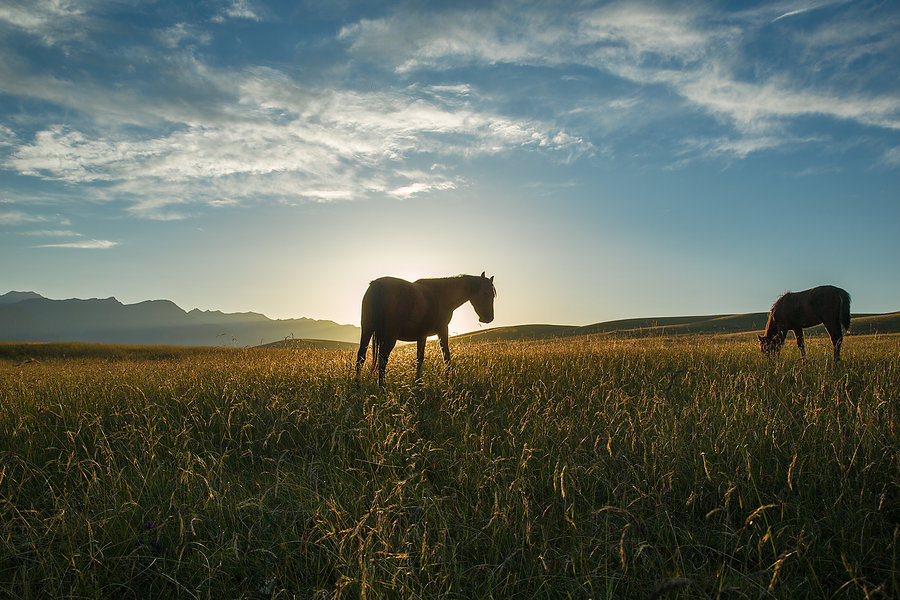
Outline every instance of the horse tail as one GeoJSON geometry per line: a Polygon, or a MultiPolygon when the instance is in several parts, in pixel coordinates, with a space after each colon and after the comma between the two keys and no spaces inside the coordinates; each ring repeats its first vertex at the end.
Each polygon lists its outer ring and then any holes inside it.
{"type": "Polygon", "coordinates": [[[843,332],[850,330],[850,320],[851,316],[850,311],[850,295],[844,290],[840,290],[841,320],[841,327],[843,332]]]}

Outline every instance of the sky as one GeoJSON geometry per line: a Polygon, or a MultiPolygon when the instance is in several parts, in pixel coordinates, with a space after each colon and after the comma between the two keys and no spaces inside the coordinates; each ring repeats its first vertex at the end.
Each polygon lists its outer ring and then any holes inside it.
{"type": "MultiPolygon", "coordinates": [[[[386,274],[410,279],[488,272],[498,289],[493,326],[538,323],[582,325],[621,318],[764,312],[782,292],[831,282],[850,291],[854,313],[900,311],[900,4],[894,1],[658,2],[522,2],[514,0],[438,2],[220,0],[0,0],[0,291],[34,291],[52,299],[115,297],[125,303],[165,298],[188,310],[255,311],[273,318],[309,317],[359,325],[360,300],[370,280],[386,274]]],[[[468,304],[453,317],[451,334],[480,327],[468,304]]]]}

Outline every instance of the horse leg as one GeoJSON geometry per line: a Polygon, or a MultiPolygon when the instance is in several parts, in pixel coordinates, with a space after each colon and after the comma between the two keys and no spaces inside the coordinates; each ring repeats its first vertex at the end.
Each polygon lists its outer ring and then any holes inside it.
{"type": "Polygon", "coordinates": [[[369,343],[373,333],[371,329],[364,327],[361,334],[360,346],[357,353],[356,368],[356,380],[358,384],[361,369],[365,362],[367,350],[369,343]]]}
{"type": "Polygon", "coordinates": [[[451,368],[451,360],[449,348],[448,335],[448,331],[446,328],[439,332],[440,345],[442,352],[443,358],[448,375],[451,368]]]}
{"type": "Polygon", "coordinates": [[[385,339],[378,346],[377,364],[378,376],[378,385],[383,388],[384,384],[386,365],[390,354],[396,343],[396,340],[392,339],[385,339]]]}
{"type": "Polygon", "coordinates": [[[805,348],[802,328],[798,328],[794,330],[798,347],[800,349],[801,357],[805,359],[805,348]]]}
{"type": "Polygon", "coordinates": [[[425,348],[426,342],[426,338],[422,338],[417,341],[416,371],[416,381],[420,381],[422,376],[422,370],[424,359],[425,348]]]}
{"type": "Polygon", "coordinates": [[[840,349],[842,345],[843,333],[839,320],[837,322],[830,325],[826,325],[826,329],[828,332],[834,347],[834,359],[836,362],[841,360],[840,357],[840,349]]]}

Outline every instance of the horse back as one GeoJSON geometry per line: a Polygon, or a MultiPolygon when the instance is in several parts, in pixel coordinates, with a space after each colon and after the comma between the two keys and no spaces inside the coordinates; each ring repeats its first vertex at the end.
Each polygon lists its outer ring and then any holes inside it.
{"type": "Polygon", "coordinates": [[[773,314],[782,329],[791,329],[811,327],[823,323],[838,323],[846,320],[849,327],[849,318],[844,317],[844,313],[849,314],[849,294],[840,288],[829,285],[823,285],[799,292],[785,294],[778,300],[773,308],[773,314]]]}

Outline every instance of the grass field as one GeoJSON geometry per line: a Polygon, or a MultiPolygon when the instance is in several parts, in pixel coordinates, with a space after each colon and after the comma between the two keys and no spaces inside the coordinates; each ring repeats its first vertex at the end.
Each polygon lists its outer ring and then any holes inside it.
{"type": "Polygon", "coordinates": [[[429,349],[423,383],[412,381],[414,347],[395,350],[383,393],[368,379],[353,385],[351,352],[295,349],[220,349],[0,344],[0,597],[345,598],[899,598],[900,581],[900,336],[848,336],[841,364],[833,364],[828,339],[809,337],[805,362],[790,341],[779,360],[765,360],[749,336],[687,336],[634,339],[582,337],[555,341],[455,345],[453,378],[444,377],[434,348],[429,349]]]}

